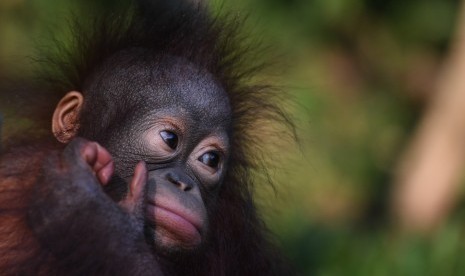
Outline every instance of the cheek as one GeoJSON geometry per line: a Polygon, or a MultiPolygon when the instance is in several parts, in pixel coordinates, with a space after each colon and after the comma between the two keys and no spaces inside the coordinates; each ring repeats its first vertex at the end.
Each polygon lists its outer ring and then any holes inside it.
{"type": "Polygon", "coordinates": [[[200,165],[198,161],[196,162],[190,162],[190,167],[192,168],[195,175],[200,181],[203,188],[207,190],[209,193],[214,191],[218,189],[222,180],[223,176],[223,171],[222,169],[218,171],[214,172],[211,172],[206,169],[202,167],[204,165],[200,165]]]}

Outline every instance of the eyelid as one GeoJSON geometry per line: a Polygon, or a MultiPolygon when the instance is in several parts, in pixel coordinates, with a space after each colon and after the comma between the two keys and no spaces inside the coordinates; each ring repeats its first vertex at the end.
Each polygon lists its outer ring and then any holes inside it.
{"type": "Polygon", "coordinates": [[[202,153],[199,156],[199,157],[206,153],[210,152],[214,152],[220,155],[220,157],[224,157],[227,156],[228,152],[228,150],[223,146],[218,143],[213,143],[215,144],[209,144],[200,148],[200,149],[197,151],[202,153]]]}
{"type": "Polygon", "coordinates": [[[208,147],[207,148],[209,149],[199,151],[202,152],[199,156],[199,157],[204,155],[205,154],[210,153],[214,153],[218,155],[218,156],[222,158],[225,154],[223,149],[215,147],[214,148],[208,147]]]}
{"type": "Polygon", "coordinates": [[[159,128],[159,132],[164,131],[170,131],[177,135],[178,137],[181,136],[182,132],[182,127],[181,129],[178,125],[171,123],[173,122],[161,122],[157,128],[158,130],[159,128]]]}

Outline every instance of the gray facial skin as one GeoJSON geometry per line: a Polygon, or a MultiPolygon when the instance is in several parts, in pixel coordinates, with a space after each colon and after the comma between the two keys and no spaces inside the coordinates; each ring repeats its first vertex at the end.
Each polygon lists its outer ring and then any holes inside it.
{"type": "MultiPolygon", "coordinates": [[[[229,152],[229,139],[231,123],[231,109],[227,94],[218,84],[211,74],[194,66],[187,61],[176,57],[135,62],[134,59],[127,60],[122,56],[115,59],[120,66],[111,68],[111,80],[107,79],[105,70],[96,75],[102,80],[88,88],[89,102],[104,103],[99,107],[91,107],[100,110],[108,135],[100,138],[98,133],[92,133],[92,129],[81,131],[99,142],[111,152],[115,162],[115,176],[106,190],[117,201],[124,197],[135,166],[141,160],[147,162],[148,175],[147,206],[146,217],[149,235],[157,247],[168,254],[189,251],[201,247],[208,235],[208,219],[206,206],[215,199],[216,193],[225,174],[229,152]],[[166,140],[166,135],[176,137],[171,140],[166,140]],[[116,104],[111,99],[119,99],[116,104]]],[[[106,67],[111,67],[111,61],[106,67]]]]}

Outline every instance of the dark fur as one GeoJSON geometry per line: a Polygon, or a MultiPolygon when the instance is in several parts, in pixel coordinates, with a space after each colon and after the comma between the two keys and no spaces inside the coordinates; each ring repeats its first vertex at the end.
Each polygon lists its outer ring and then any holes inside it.
{"type": "MultiPolygon", "coordinates": [[[[74,24],[72,47],[57,46],[57,51],[40,62],[42,70],[40,91],[49,99],[58,99],[71,90],[83,91],[85,96],[98,105],[100,94],[86,94],[90,83],[96,82],[96,77],[100,72],[110,69],[103,64],[116,54],[129,49],[140,49],[146,56],[175,56],[184,58],[212,74],[228,94],[233,109],[233,126],[231,152],[228,171],[219,194],[216,211],[211,214],[211,236],[205,252],[200,259],[176,267],[176,272],[185,275],[289,275],[288,267],[270,240],[270,235],[262,219],[257,212],[253,196],[255,175],[263,175],[266,158],[263,152],[263,135],[271,134],[257,131],[260,126],[282,124],[293,128],[288,118],[279,105],[283,95],[267,86],[251,82],[262,67],[261,63],[253,62],[259,49],[247,42],[240,32],[240,20],[234,17],[211,17],[202,7],[179,3],[180,1],[147,1],[139,1],[143,8],[131,7],[124,12],[112,11],[105,15],[100,15],[86,24],[74,24]]],[[[28,207],[28,192],[38,172],[42,158],[51,147],[37,145],[34,149],[26,148],[11,150],[2,157],[0,167],[0,271],[15,273],[20,265],[24,272],[53,273],[53,257],[43,250],[31,236],[24,221],[24,212],[28,207]],[[15,243],[7,239],[8,235],[19,240],[15,243]],[[34,158],[30,158],[32,152],[37,152],[34,158]]],[[[85,129],[94,118],[102,118],[103,130],[122,114],[118,108],[109,117],[98,113],[98,109],[86,106],[95,112],[81,119],[81,136],[89,133],[98,141],[98,135],[106,133],[100,129],[85,129]]],[[[44,110],[43,114],[51,114],[52,110],[44,110]]],[[[122,101],[121,108],[127,108],[122,101]]]]}

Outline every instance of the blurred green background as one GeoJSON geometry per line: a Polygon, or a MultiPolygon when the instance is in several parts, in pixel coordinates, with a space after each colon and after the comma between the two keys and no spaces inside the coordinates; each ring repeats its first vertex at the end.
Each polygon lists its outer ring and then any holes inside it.
{"type": "MultiPolygon", "coordinates": [[[[464,212],[463,203],[459,202],[453,212],[439,230],[429,235],[410,235],[398,232],[389,215],[389,199],[394,167],[429,100],[434,80],[448,51],[458,14],[459,1],[447,0],[240,0],[228,1],[212,1],[213,8],[241,13],[249,17],[247,28],[279,52],[285,68],[279,77],[281,85],[294,96],[297,104],[292,107],[301,140],[301,151],[281,152],[286,166],[272,173],[277,180],[278,196],[263,192],[264,211],[285,253],[303,275],[465,275],[465,263],[461,259],[465,251],[464,212]]],[[[31,64],[27,56],[34,53],[34,41],[50,31],[49,26],[62,25],[72,10],[79,6],[88,5],[96,9],[106,9],[113,1],[0,0],[0,79],[16,72],[27,72],[31,64]]],[[[4,101],[0,106],[0,112],[22,124],[31,124],[28,118],[10,117],[14,108],[4,101]]],[[[7,136],[16,129],[7,122],[3,133],[7,136]]]]}

